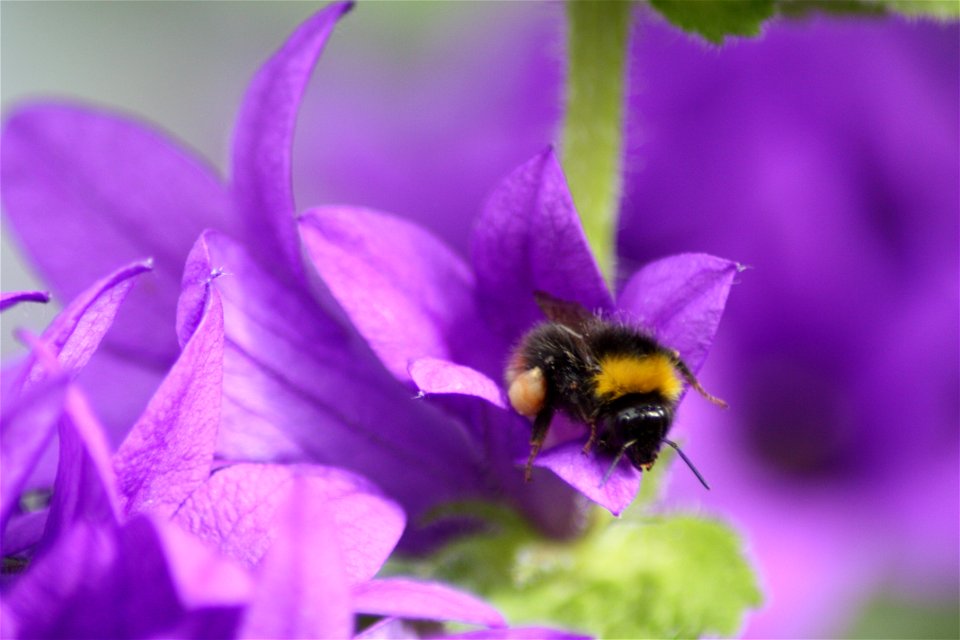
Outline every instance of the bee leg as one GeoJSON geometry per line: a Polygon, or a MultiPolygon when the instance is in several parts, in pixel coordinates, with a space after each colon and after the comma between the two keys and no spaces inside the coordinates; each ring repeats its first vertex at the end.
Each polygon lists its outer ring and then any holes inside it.
{"type": "Polygon", "coordinates": [[[727,403],[723,400],[714,396],[707,392],[697,379],[689,368],[680,358],[677,351],[670,352],[672,363],[675,368],[681,375],[688,384],[710,402],[722,408],[727,408],[727,403]]]}
{"type": "Polygon", "coordinates": [[[525,468],[524,475],[525,482],[530,482],[532,477],[532,467],[546,437],[553,413],[552,408],[544,408],[537,414],[533,424],[533,429],[530,441],[531,449],[525,468]]]}
{"type": "Polygon", "coordinates": [[[582,450],[583,455],[588,455],[592,449],[596,441],[597,435],[597,427],[594,421],[589,422],[590,433],[589,437],[582,450]]]}

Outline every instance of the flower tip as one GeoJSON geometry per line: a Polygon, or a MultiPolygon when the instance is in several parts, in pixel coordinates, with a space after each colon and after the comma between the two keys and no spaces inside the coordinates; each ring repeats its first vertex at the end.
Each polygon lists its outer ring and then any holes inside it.
{"type": "Polygon", "coordinates": [[[557,157],[556,148],[554,144],[550,142],[543,150],[540,154],[540,158],[543,160],[556,159],[557,157]]]}
{"type": "Polygon", "coordinates": [[[44,303],[49,302],[51,295],[49,291],[14,291],[16,292],[0,293],[0,311],[5,310],[22,302],[33,302],[44,303]]]}
{"type": "Polygon", "coordinates": [[[314,14],[315,16],[324,15],[332,15],[336,21],[341,18],[352,10],[356,4],[356,0],[341,0],[343,1],[332,2],[314,14]]]}

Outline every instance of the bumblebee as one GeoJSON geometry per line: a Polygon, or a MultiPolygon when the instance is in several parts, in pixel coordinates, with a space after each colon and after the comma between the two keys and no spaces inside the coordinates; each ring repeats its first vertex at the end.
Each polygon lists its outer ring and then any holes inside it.
{"type": "Polygon", "coordinates": [[[677,352],[662,345],[649,335],[635,327],[605,320],[578,304],[564,301],[542,292],[535,292],[535,299],[547,319],[525,334],[511,356],[505,374],[510,405],[520,414],[533,419],[530,454],[525,468],[525,480],[530,481],[533,463],[545,440],[555,412],[559,410],[589,428],[589,437],[583,449],[585,455],[595,448],[598,454],[612,455],[614,459],[604,479],[604,484],[624,456],[639,470],[650,470],[663,444],[673,447],[707,489],[707,483],[675,443],[667,438],[685,382],[712,403],[725,408],[727,403],[707,393],[677,352]]]}

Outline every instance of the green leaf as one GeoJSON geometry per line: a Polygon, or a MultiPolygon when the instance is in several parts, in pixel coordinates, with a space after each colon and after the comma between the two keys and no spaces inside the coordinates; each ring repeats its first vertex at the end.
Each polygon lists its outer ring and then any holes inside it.
{"type": "Polygon", "coordinates": [[[721,44],[726,36],[754,36],[759,34],[762,24],[774,14],[775,7],[774,0],[650,0],[650,4],[668,20],[685,31],[698,34],[712,43],[721,44]]]}
{"type": "Polygon", "coordinates": [[[960,2],[956,0],[879,0],[878,4],[882,5],[894,12],[913,17],[928,17],[943,20],[955,20],[960,18],[960,2]]]}
{"type": "Polygon", "coordinates": [[[616,521],[571,548],[543,547],[536,551],[529,549],[518,558],[519,574],[528,578],[515,589],[504,589],[490,595],[514,624],[546,621],[608,638],[629,638],[698,637],[704,635],[734,635],[741,625],[744,611],[760,604],[760,594],[754,576],[743,555],[737,535],[721,523],[685,516],[673,516],[639,522],[616,521]]]}
{"type": "Polygon", "coordinates": [[[789,17],[803,17],[816,12],[832,14],[859,15],[884,15],[893,13],[916,18],[931,18],[945,21],[960,18],[960,3],[956,0],[778,0],[777,9],[780,14],[789,17]]]}
{"type": "Polygon", "coordinates": [[[761,604],[760,592],[737,535],[722,522],[681,515],[616,520],[598,509],[585,535],[571,542],[546,541],[517,521],[496,533],[458,541],[437,553],[430,561],[403,565],[393,564],[394,571],[455,582],[493,601],[513,624],[547,624],[608,638],[653,638],[735,634],[742,625],[745,612],[761,604]]]}
{"type": "Polygon", "coordinates": [[[781,15],[791,18],[803,18],[813,14],[820,13],[839,15],[886,15],[886,8],[879,3],[868,0],[779,0],[776,8],[781,15]]]}
{"type": "Polygon", "coordinates": [[[908,600],[903,597],[888,593],[879,593],[869,600],[852,626],[844,631],[843,638],[902,638],[953,639],[960,638],[960,607],[957,590],[955,588],[940,595],[940,600],[929,596],[923,599],[908,600]]]}
{"type": "Polygon", "coordinates": [[[759,34],[764,23],[776,15],[792,18],[805,17],[817,13],[836,15],[877,15],[897,14],[918,18],[930,18],[942,21],[957,20],[960,16],[960,1],[956,0],[650,0],[650,4],[668,20],[685,31],[697,34],[714,44],[721,44],[726,36],[755,36],[759,34]]]}

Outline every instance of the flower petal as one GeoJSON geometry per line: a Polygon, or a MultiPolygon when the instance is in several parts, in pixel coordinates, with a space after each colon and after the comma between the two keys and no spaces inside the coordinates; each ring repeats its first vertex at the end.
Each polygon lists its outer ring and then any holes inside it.
{"type": "Polygon", "coordinates": [[[354,640],[406,640],[421,637],[414,625],[408,621],[398,618],[386,617],[359,632],[354,635],[354,640]]]}
{"type": "Polygon", "coordinates": [[[237,563],[212,551],[200,541],[170,521],[148,518],[157,533],[157,541],[162,548],[171,582],[177,592],[180,602],[188,609],[198,609],[206,607],[219,607],[244,605],[252,598],[254,586],[252,576],[237,563]]]}
{"type": "Polygon", "coordinates": [[[348,638],[352,635],[353,623],[349,586],[338,543],[338,536],[329,504],[322,500],[314,500],[304,478],[294,478],[280,505],[276,520],[276,537],[257,569],[258,576],[257,591],[246,612],[242,636],[251,638],[348,638]]]}
{"type": "Polygon", "coordinates": [[[385,618],[354,636],[355,640],[406,640],[413,638],[429,637],[438,640],[469,639],[474,640],[591,640],[593,637],[568,631],[539,627],[528,627],[485,629],[456,633],[445,633],[441,635],[419,633],[416,625],[406,620],[398,618],[385,618]]]}
{"type": "Polygon", "coordinates": [[[222,296],[227,337],[224,370],[224,405],[218,452],[223,459],[238,461],[316,461],[350,468],[381,484],[413,519],[438,502],[476,497],[483,493],[481,456],[462,424],[419,400],[389,374],[361,340],[332,320],[305,288],[291,286],[259,266],[237,245],[219,234],[210,234],[211,268],[222,267],[228,275],[216,281],[222,296]]]}
{"type": "Polygon", "coordinates": [[[640,480],[640,473],[623,459],[607,480],[603,479],[613,459],[599,458],[594,454],[585,455],[582,451],[583,441],[571,441],[543,452],[537,458],[535,466],[549,469],[585,496],[608,510],[614,515],[620,515],[632,501],[639,490],[640,480]]]}
{"type": "Polygon", "coordinates": [[[230,229],[230,204],[228,194],[212,170],[188,151],[140,123],[122,116],[78,105],[41,103],[19,109],[10,117],[3,132],[0,171],[4,209],[16,233],[44,277],[59,295],[69,300],[118,263],[153,256],[157,267],[153,283],[136,291],[130,309],[120,320],[108,343],[122,351],[138,353],[165,369],[177,351],[172,335],[161,327],[171,319],[179,290],[180,269],[195,238],[207,226],[230,229]]]}
{"type": "MultiPolygon", "coordinates": [[[[149,261],[130,264],[101,279],[77,296],[52,322],[41,338],[58,362],[59,366],[68,377],[76,377],[91,358],[112,325],[119,307],[126,297],[138,276],[151,269],[153,265],[149,261]]],[[[45,367],[38,363],[35,354],[24,369],[20,383],[25,389],[47,375],[45,367]]]]}
{"type": "Polygon", "coordinates": [[[223,345],[224,337],[222,304],[213,282],[215,275],[205,268],[209,261],[205,239],[201,237],[190,256],[185,273],[185,307],[201,307],[203,312],[183,311],[179,334],[187,339],[182,353],[150,402],[147,408],[117,452],[114,461],[126,514],[148,510],[171,516],[187,496],[209,476],[220,419],[223,367],[223,345]],[[205,294],[200,297],[195,296],[197,288],[205,294]]]}
{"type": "MultiPolygon", "coordinates": [[[[106,430],[112,449],[116,450],[145,409],[150,399],[175,361],[174,353],[168,363],[148,362],[143,359],[130,357],[130,353],[109,350],[110,331],[97,353],[83,369],[76,381],[85,393],[106,430]]],[[[171,333],[169,325],[165,330],[171,333]]]]}
{"type": "Polygon", "coordinates": [[[693,371],[699,370],[714,339],[728,296],[736,276],[744,268],[737,263],[705,254],[680,254],[647,264],[631,277],[620,295],[619,306],[641,326],[653,331],[658,339],[666,345],[680,352],[682,358],[693,371]]]}
{"type": "Polygon", "coordinates": [[[293,472],[289,466],[260,464],[237,464],[218,470],[183,502],[173,518],[177,523],[227,556],[237,560],[246,567],[254,567],[263,557],[273,540],[277,509],[289,489],[293,472]]]}
{"type": "MultiPolygon", "coordinates": [[[[4,602],[22,637],[90,637],[105,638],[170,636],[186,612],[172,583],[165,549],[161,541],[162,533],[157,524],[140,516],[121,528],[79,523],[69,529],[49,552],[38,557],[5,597],[4,602]]],[[[217,626],[194,630],[196,635],[205,637],[231,635],[236,619],[221,615],[208,618],[206,622],[217,622],[217,626]]]]}
{"type": "Polygon", "coordinates": [[[45,303],[49,301],[50,296],[49,292],[43,291],[22,291],[18,292],[10,292],[0,294],[0,312],[21,302],[28,301],[45,303]]]}
{"type": "MultiPolygon", "coordinates": [[[[344,568],[348,581],[353,584],[370,579],[379,572],[398,542],[406,524],[406,517],[402,509],[394,502],[384,497],[380,491],[358,476],[333,468],[313,467],[309,470],[311,485],[318,484],[327,503],[335,525],[344,568]]],[[[320,492],[313,488],[313,495],[320,492]]]]}
{"type": "Polygon", "coordinates": [[[346,578],[351,584],[369,579],[381,568],[403,531],[405,520],[402,510],[393,502],[383,497],[379,490],[363,478],[339,469],[307,465],[239,464],[219,470],[185,502],[176,515],[177,521],[200,537],[248,566],[256,566],[275,538],[277,512],[299,476],[301,499],[327,505],[327,512],[334,526],[346,578]]]}
{"type": "Polygon", "coordinates": [[[552,149],[548,149],[517,169],[502,182],[490,197],[479,218],[471,244],[471,254],[476,273],[480,300],[488,321],[511,341],[543,318],[534,300],[533,293],[540,290],[564,300],[578,302],[592,310],[611,310],[613,305],[599,269],[591,253],[559,163],[552,149]]]}
{"type": "Polygon", "coordinates": [[[369,581],[352,587],[353,609],[359,613],[438,621],[452,621],[496,627],[505,626],[506,622],[498,611],[475,596],[459,591],[438,583],[423,582],[400,578],[390,578],[369,581]]]}
{"type": "Polygon", "coordinates": [[[442,636],[446,639],[477,640],[590,640],[594,637],[568,631],[539,627],[521,627],[517,628],[510,628],[473,631],[442,636]]]}
{"type": "Polygon", "coordinates": [[[430,357],[470,362],[472,354],[485,353],[481,342],[487,338],[476,320],[473,278],[466,264],[447,247],[425,230],[402,219],[365,209],[342,207],[327,207],[310,210],[300,218],[300,232],[310,259],[331,292],[390,371],[401,380],[409,380],[408,368],[415,358],[430,357]]]}
{"type": "Polygon", "coordinates": [[[15,555],[28,551],[40,541],[44,533],[49,510],[45,509],[38,511],[33,511],[12,516],[7,524],[0,541],[0,552],[4,556],[15,555]]]}
{"type": "Polygon", "coordinates": [[[2,533],[19,500],[20,493],[41,455],[51,441],[55,427],[62,412],[67,380],[61,375],[42,381],[17,398],[5,398],[0,416],[0,465],[2,469],[0,476],[0,533],[2,533]]]}
{"type": "Polygon", "coordinates": [[[59,438],[59,462],[43,542],[44,546],[52,545],[76,521],[84,521],[94,525],[111,525],[119,522],[121,510],[116,478],[111,462],[111,452],[103,429],[80,390],[74,386],[67,390],[64,418],[60,421],[59,438]]]}
{"type": "Polygon", "coordinates": [[[257,257],[265,258],[275,265],[281,259],[296,272],[301,268],[299,248],[293,216],[294,204],[292,191],[291,162],[293,135],[299,103],[316,61],[339,18],[351,8],[352,3],[333,3],[302,24],[288,39],[282,48],[261,67],[248,88],[236,127],[233,148],[232,185],[235,201],[244,229],[244,235],[259,252],[257,257]]]}
{"type": "Polygon", "coordinates": [[[482,373],[471,368],[441,359],[433,358],[422,358],[413,362],[410,367],[410,376],[421,392],[425,394],[456,394],[472,396],[482,399],[499,408],[506,409],[501,388],[492,380],[482,373]]]}
{"type": "Polygon", "coordinates": [[[462,418],[483,450],[488,473],[496,478],[500,493],[513,496],[523,512],[545,532],[562,537],[577,528],[576,494],[564,483],[550,476],[535,483],[526,483],[515,458],[522,452],[524,462],[529,448],[530,422],[506,407],[501,390],[494,382],[483,374],[470,368],[440,360],[425,358],[414,363],[410,369],[413,379],[431,404],[436,404],[451,414],[462,418]],[[476,403],[475,398],[485,400],[476,403]]]}
{"type": "MultiPolygon", "coordinates": [[[[158,580],[158,567],[147,544],[128,559],[138,562],[136,573],[138,584],[125,594],[112,584],[117,564],[121,562],[119,541],[110,527],[80,524],[69,529],[49,552],[34,559],[29,569],[5,596],[5,601],[22,637],[120,637],[143,631],[144,616],[136,616],[131,620],[125,620],[123,614],[136,598],[147,591],[138,587],[158,580]],[[107,593],[116,600],[109,602],[106,598],[107,593]]],[[[162,615],[169,615],[177,609],[171,593],[164,599],[157,585],[152,591],[157,612],[162,615]]]]}

